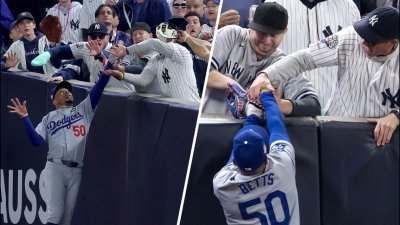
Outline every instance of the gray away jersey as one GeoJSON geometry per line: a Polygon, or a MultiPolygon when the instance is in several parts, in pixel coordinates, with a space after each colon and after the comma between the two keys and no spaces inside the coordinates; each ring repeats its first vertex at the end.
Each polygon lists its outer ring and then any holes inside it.
{"type": "Polygon", "coordinates": [[[37,133],[48,143],[49,149],[47,158],[70,160],[76,162],[78,162],[83,165],[84,152],[85,152],[86,139],[88,135],[89,128],[94,115],[94,111],[91,106],[90,95],[80,103],[80,104],[74,107],[64,108],[55,110],[47,114],[37,126],[36,129],[37,133]]]}
{"type": "Polygon", "coordinates": [[[295,155],[293,147],[289,142],[283,141],[276,141],[271,146],[271,150],[267,157],[268,163],[264,173],[260,175],[252,176],[245,176],[240,174],[238,168],[231,163],[222,168],[214,177],[213,182],[214,194],[219,200],[223,208],[228,225],[250,225],[277,224],[300,225],[300,220],[298,196],[295,177],[295,155]]]}
{"type": "Polygon", "coordinates": [[[362,46],[362,39],[356,32],[352,26],[350,26],[327,38],[313,44],[307,49],[295,53],[281,60],[272,66],[268,67],[265,71],[271,78],[287,79],[294,74],[319,67],[338,66],[337,82],[333,93],[328,102],[327,109],[327,115],[350,117],[382,117],[387,115],[394,109],[399,109],[399,78],[398,74],[399,68],[399,45],[389,56],[371,58],[366,55],[362,46]]]}
{"type": "MultiPolygon", "coordinates": [[[[285,0],[267,0],[264,2],[276,2],[287,9],[289,15],[288,22],[288,30],[279,46],[287,55],[308,47],[312,43],[316,42],[325,38],[352,24],[360,19],[360,13],[353,0],[344,0],[326,1],[319,3],[312,9],[308,9],[301,1],[285,0]]],[[[322,108],[326,106],[328,100],[331,95],[336,83],[338,67],[334,66],[331,67],[324,67],[304,72],[304,75],[312,82],[317,93],[322,108]],[[324,75],[329,73],[329,77],[324,75]]],[[[322,113],[326,112],[324,108],[322,113]]]]}
{"type": "MultiPolygon", "coordinates": [[[[271,55],[258,62],[257,57],[250,44],[249,37],[249,30],[235,25],[230,25],[219,29],[214,41],[215,45],[211,64],[221,73],[239,82],[242,87],[247,90],[251,85],[255,78],[257,73],[284,57],[285,55],[282,51],[278,49],[271,55]]],[[[270,81],[276,85],[285,99],[295,100],[309,94],[317,96],[310,81],[304,76],[297,76],[289,80],[284,82],[280,79],[274,79],[270,81]]],[[[226,95],[224,90],[219,90],[211,88],[207,88],[205,94],[205,99],[203,107],[203,113],[227,114],[229,110],[225,100],[226,95]]]]}

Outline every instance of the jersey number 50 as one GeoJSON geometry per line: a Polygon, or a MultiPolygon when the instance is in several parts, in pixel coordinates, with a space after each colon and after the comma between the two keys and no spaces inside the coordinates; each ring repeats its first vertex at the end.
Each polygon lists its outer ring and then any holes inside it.
{"type": "MultiPolygon", "coordinates": [[[[264,201],[264,203],[271,225],[288,225],[290,217],[288,204],[286,196],[284,192],[278,190],[269,194],[264,201]],[[284,216],[283,221],[277,221],[275,213],[273,208],[272,201],[274,198],[278,198],[280,200],[284,216]]],[[[261,203],[261,199],[257,197],[256,199],[250,200],[246,202],[240,203],[238,205],[243,219],[248,220],[256,218],[260,221],[261,225],[268,225],[267,218],[263,213],[259,212],[248,213],[246,209],[250,207],[261,203]]]]}
{"type": "Polygon", "coordinates": [[[72,126],[74,134],[76,137],[83,136],[85,136],[86,133],[86,129],[84,125],[75,125],[73,126],[72,126]]]}

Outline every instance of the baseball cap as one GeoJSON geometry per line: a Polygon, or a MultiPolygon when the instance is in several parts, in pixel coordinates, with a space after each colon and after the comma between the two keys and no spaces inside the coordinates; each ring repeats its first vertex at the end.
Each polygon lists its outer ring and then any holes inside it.
{"type": "Polygon", "coordinates": [[[130,34],[134,31],[137,30],[141,30],[145,31],[149,33],[151,33],[151,28],[147,23],[143,22],[136,22],[132,27],[129,32],[130,34]]]}
{"type": "Polygon", "coordinates": [[[88,34],[93,34],[97,33],[104,34],[108,34],[107,26],[103,23],[99,22],[101,23],[95,23],[91,24],[88,30],[88,34]]]}
{"type": "Polygon", "coordinates": [[[17,16],[16,20],[16,24],[20,23],[23,19],[27,19],[34,20],[34,19],[33,15],[29,12],[22,12],[17,16]]]}
{"type": "Polygon", "coordinates": [[[393,39],[399,39],[399,10],[395,8],[387,6],[379,7],[370,12],[367,16],[360,20],[354,23],[353,26],[357,33],[365,40],[369,42],[376,43],[381,43],[393,39]]]}
{"type": "Polygon", "coordinates": [[[12,30],[17,24],[17,21],[13,21],[10,25],[9,32],[10,34],[12,30]]]}
{"type": "MultiPolygon", "coordinates": [[[[220,4],[220,0],[213,0],[215,4],[219,5],[220,4]]],[[[213,1],[211,0],[203,0],[203,4],[206,5],[208,1],[213,1]]]]}
{"type": "Polygon", "coordinates": [[[51,94],[50,97],[53,101],[55,94],[56,96],[57,91],[63,88],[65,88],[71,92],[72,90],[72,86],[70,82],[66,81],[63,81],[61,82],[55,87],[51,90],[51,94]]]}
{"type": "Polygon", "coordinates": [[[263,3],[259,5],[256,9],[253,20],[249,25],[249,28],[258,31],[269,34],[282,34],[287,27],[288,23],[288,13],[286,9],[282,6],[275,2],[266,2],[268,3],[263,3]]]}
{"type": "Polygon", "coordinates": [[[174,29],[177,30],[186,30],[186,27],[188,23],[187,21],[184,17],[180,16],[171,16],[168,21],[169,26],[174,29]]]}
{"type": "Polygon", "coordinates": [[[256,125],[247,125],[239,131],[236,135],[233,140],[233,149],[234,159],[238,167],[243,171],[250,172],[255,170],[261,166],[265,161],[267,152],[268,135],[264,128],[260,126],[256,125]]]}

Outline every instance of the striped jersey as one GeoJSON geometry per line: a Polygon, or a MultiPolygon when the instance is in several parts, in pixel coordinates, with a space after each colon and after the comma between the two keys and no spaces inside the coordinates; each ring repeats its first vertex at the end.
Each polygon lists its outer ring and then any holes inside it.
{"type": "MultiPolygon", "coordinates": [[[[273,80],[277,78],[286,79],[300,72],[320,67],[338,66],[337,82],[333,93],[328,101],[327,110],[326,115],[352,117],[382,117],[387,115],[394,109],[399,109],[400,100],[399,81],[398,70],[399,72],[399,45],[389,56],[369,58],[365,53],[362,46],[362,39],[356,32],[352,26],[350,26],[324,39],[313,44],[308,48],[292,54],[264,70],[273,80]]],[[[326,75],[330,74],[321,74],[321,76],[326,75]]]]}
{"type": "Polygon", "coordinates": [[[63,108],[52,111],[42,118],[42,121],[37,126],[35,130],[48,144],[49,148],[47,158],[70,160],[76,162],[78,162],[83,165],[83,161],[87,136],[89,131],[90,125],[94,115],[89,95],[80,104],[74,107],[63,108]]]}
{"type": "Polygon", "coordinates": [[[91,24],[96,22],[95,19],[95,12],[99,5],[100,6],[101,4],[105,4],[106,0],[83,0],[83,6],[80,15],[80,28],[87,29],[89,28],[91,24]]]}
{"type": "MultiPolygon", "coordinates": [[[[237,81],[244,89],[248,90],[256,77],[256,74],[285,56],[283,52],[278,49],[269,56],[257,61],[257,57],[251,46],[249,39],[249,29],[244,28],[234,25],[228,25],[218,30],[214,44],[214,50],[211,63],[219,72],[237,81]]],[[[271,80],[272,83],[277,86],[280,91],[283,98],[294,100],[301,98],[306,95],[317,95],[310,81],[304,76],[298,76],[284,82],[280,78],[271,80]]],[[[229,109],[226,103],[226,97],[225,90],[220,90],[212,88],[207,88],[205,94],[205,100],[203,106],[203,113],[224,114],[229,114],[229,109]]]]}
{"type": "MultiPolygon", "coordinates": [[[[87,42],[80,42],[69,45],[75,59],[83,59],[86,64],[88,67],[90,74],[90,82],[94,83],[97,82],[101,73],[104,69],[104,67],[101,61],[100,60],[96,60],[95,57],[90,55],[90,50],[86,47],[87,42]]],[[[110,77],[107,87],[116,87],[125,89],[135,91],[135,87],[131,84],[117,79],[114,77],[110,77]]],[[[109,42],[105,48],[106,52],[107,51],[111,48],[111,44],[109,42]]]]}
{"type": "Polygon", "coordinates": [[[217,173],[213,179],[214,194],[219,200],[223,208],[228,225],[250,225],[279,224],[300,225],[299,204],[295,176],[295,155],[293,146],[288,141],[275,141],[271,146],[270,152],[267,156],[268,162],[264,173],[253,176],[245,176],[240,173],[238,168],[232,163],[228,164],[217,173]]]}
{"type": "MultiPolygon", "coordinates": [[[[27,63],[31,63],[32,62],[26,60],[26,55],[29,54],[25,49],[23,41],[19,40],[12,43],[12,44],[4,55],[4,57],[6,57],[10,51],[16,53],[16,57],[20,60],[20,68],[23,70],[28,70],[28,68],[27,63]]],[[[47,38],[44,35],[39,38],[37,48],[34,49],[37,50],[36,54],[40,54],[44,52],[48,49],[50,48],[50,43],[47,38]]],[[[51,75],[57,72],[57,69],[53,67],[51,63],[49,61],[47,64],[43,65],[43,70],[45,74],[51,75]]],[[[17,64],[14,68],[15,68],[19,67],[18,66],[17,64]]]]}
{"type": "MultiPolygon", "coordinates": [[[[350,26],[355,22],[360,19],[360,13],[355,3],[351,0],[343,0],[327,1],[321,2],[311,9],[307,8],[301,1],[285,0],[267,0],[264,2],[276,2],[286,8],[289,16],[288,21],[288,30],[283,39],[279,47],[287,54],[290,54],[299,50],[306,48],[312,43],[319,41],[348,26],[350,26]]],[[[323,111],[332,92],[336,82],[337,66],[319,68],[311,71],[306,71],[304,74],[313,84],[318,96],[323,111]],[[331,74],[328,76],[320,76],[320,74],[331,74]]]]}
{"type": "Polygon", "coordinates": [[[46,15],[49,15],[58,16],[60,20],[62,31],[61,41],[65,43],[69,43],[67,42],[74,43],[80,41],[81,34],[80,23],[80,17],[82,6],[79,2],[72,1],[70,5],[65,8],[59,6],[59,3],[50,8],[46,15]]]}
{"type": "Polygon", "coordinates": [[[141,74],[133,74],[125,73],[125,81],[144,87],[148,85],[153,79],[157,79],[162,95],[175,98],[199,102],[200,100],[196,83],[196,78],[193,69],[193,62],[189,51],[184,47],[178,44],[170,42],[171,43],[165,43],[157,39],[149,39],[139,43],[128,47],[128,52],[131,54],[137,54],[141,52],[145,52],[152,49],[160,54],[152,56],[141,74]]]}

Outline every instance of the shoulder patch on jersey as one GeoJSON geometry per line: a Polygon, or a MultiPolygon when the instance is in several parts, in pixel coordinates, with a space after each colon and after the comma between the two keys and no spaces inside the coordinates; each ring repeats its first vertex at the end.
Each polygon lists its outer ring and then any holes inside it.
{"type": "Polygon", "coordinates": [[[321,40],[320,43],[328,45],[326,46],[331,49],[336,48],[336,47],[339,43],[339,39],[338,35],[334,35],[330,36],[326,38],[321,40]]]}
{"type": "Polygon", "coordinates": [[[287,145],[282,143],[278,143],[278,144],[273,145],[270,151],[283,151],[287,145]]]}

